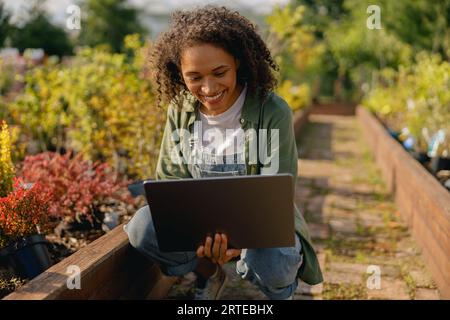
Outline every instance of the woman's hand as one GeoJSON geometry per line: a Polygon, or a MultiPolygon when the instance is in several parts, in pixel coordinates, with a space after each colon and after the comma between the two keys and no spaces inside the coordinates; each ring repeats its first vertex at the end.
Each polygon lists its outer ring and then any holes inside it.
{"type": "Polygon", "coordinates": [[[212,237],[207,236],[204,245],[199,246],[196,253],[199,258],[205,257],[210,259],[214,263],[221,265],[225,264],[233,258],[239,256],[242,250],[238,249],[228,249],[228,240],[226,234],[221,234],[215,233],[214,243],[212,237]]]}

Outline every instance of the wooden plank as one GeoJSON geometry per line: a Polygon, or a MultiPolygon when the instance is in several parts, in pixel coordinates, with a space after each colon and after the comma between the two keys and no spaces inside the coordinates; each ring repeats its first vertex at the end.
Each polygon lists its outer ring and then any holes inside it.
{"type": "Polygon", "coordinates": [[[426,222],[421,215],[417,214],[415,216],[416,221],[414,229],[412,231],[414,237],[424,240],[419,243],[422,252],[424,256],[427,261],[427,265],[435,269],[433,273],[434,276],[445,281],[446,283],[450,283],[450,275],[448,271],[450,268],[450,260],[449,253],[443,246],[436,243],[435,236],[432,230],[428,227],[426,222]]]}
{"type": "Polygon", "coordinates": [[[126,235],[117,228],[106,235],[101,237],[87,246],[81,249],[52,267],[11,294],[4,298],[5,300],[16,299],[56,299],[65,295],[70,297],[71,295],[82,298],[88,298],[91,289],[96,283],[91,284],[91,273],[97,269],[105,260],[109,260],[117,254],[121,255],[127,243],[126,235]],[[68,267],[73,265],[79,266],[81,273],[81,290],[69,290],[67,287],[67,280],[70,275],[67,273],[68,267]]]}
{"type": "Polygon", "coordinates": [[[365,136],[375,154],[376,161],[382,169],[383,175],[390,183],[390,188],[394,191],[396,203],[402,216],[410,228],[415,239],[422,249],[427,264],[439,288],[442,298],[450,299],[450,277],[448,273],[450,266],[450,241],[449,237],[450,231],[450,193],[424,168],[405,151],[387,132],[377,119],[362,107],[358,106],[356,114],[361,123],[365,136]]]}
{"type": "MultiPolygon", "coordinates": [[[[156,292],[163,293],[172,286],[173,280],[164,278],[157,266],[146,259],[133,248],[129,244],[127,236],[123,229],[122,224],[110,232],[53,266],[37,277],[4,298],[6,300],[16,300],[29,299],[33,300],[54,299],[114,299],[118,298],[125,299],[129,298],[138,299],[145,299],[155,286],[161,288],[156,292]],[[70,275],[67,268],[72,265],[77,265],[81,271],[81,289],[68,289],[67,280],[70,275]]],[[[163,298],[159,294],[154,294],[153,298],[163,298]]]]}

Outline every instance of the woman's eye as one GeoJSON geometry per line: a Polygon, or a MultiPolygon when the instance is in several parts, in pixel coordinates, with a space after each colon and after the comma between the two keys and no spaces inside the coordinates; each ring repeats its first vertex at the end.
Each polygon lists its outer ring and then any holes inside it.
{"type": "MultiPolygon", "coordinates": [[[[198,81],[202,78],[199,76],[195,76],[197,77],[190,77],[188,78],[190,82],[191,81],[198,81]]],[[[223,77],[226,73],[228,71],[224,71],[224,72],[215,73],[214,75],[217,77],[223,77]]]]}

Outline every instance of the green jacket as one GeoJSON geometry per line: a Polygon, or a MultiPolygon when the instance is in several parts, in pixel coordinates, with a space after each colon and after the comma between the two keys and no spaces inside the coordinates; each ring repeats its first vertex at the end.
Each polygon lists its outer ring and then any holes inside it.
{"type": "MultiPolygon", "coordinates": [[[[174,104],[168,107],[167,119],[156,170],[156,180],[171,179],[192,178],[187,165],[180,161],[174,164],[173,158],[175,153],[170,153],[178,149],[177,156],[182,157],[182,146],[173,138],[172,133],[178,130],[180,138],[184,133],[193,132],[194,122],[199,119],[196,111],[197,103],[193,96],[187,96],[180,111],[174,104]]],[[[293,126],[293,118],[292,111],[284,100],[274,93],[270,93],[265,101],[264,112],[261,129],[279,129],[279,168],[278,173],[290,173],[294,178],[294,187],[297,177],[298,156],[293,126]]],[[[312,244],[306,222],[294,202],[295,214],[295,229],[301,241],[304,262],[298,273],[298,277],[307,283],[313,285],[323,281],[321,270],[312,244]]],[[[246,96],[241,115],[241,124],[245,133],[247,129],[258,129],[258,125],[262,101],[255,96],[246,96]]],[[[251,138],[246,139],[245,144],[247,173],[253,175],[258,174],[258,167],[254,161],[249,161],[248,151],[251,138]]],[[[270,140],[268,146],[270,151],[270,140]]]]}

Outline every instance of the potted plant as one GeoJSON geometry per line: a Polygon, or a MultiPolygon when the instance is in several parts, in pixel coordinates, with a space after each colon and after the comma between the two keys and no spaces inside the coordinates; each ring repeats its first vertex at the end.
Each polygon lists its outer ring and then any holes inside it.
{"type": "Polygon", "coordinates": [[[44,192],[40,184],[36,183],[28,190],[20,179],[15,179],[13,190],[5,197],[0,197],[0,230],[1,234],[3,263],[7,265],[14,273],[21,277],[28,278],[33,278],[45,270],[53,264],[47,247],[48,243],[44,235],[48,230],[48,214],[49,208],[48,204],[52,194],[44,192]]]}
{"type": "Polygon", "coordinates": [[[51,265],[51,261],[49,253],[46,246],[47,242],[43,234],[48,230],[48,220],[49,203],[51,196],[50,192],[43,191],[39,183],[34,184],[31,188],[27,188],[20,179],[14,178],[15,170],[11,160],[11,144],[7,123],[2,123],[0,134],[0,235],[0,262],[10,268],[13,272],[22,277],[33,278],[51,265]]]}
{"type": "MultiPolygon", "coordinates": [[[[9,133],[7,124],[2,120],[0,130],[0,197],[4,197],[12,191],[13,187],[13,178],[15,174],[15,170],[12,163],[10,150],[11,148],[11,141],[9,133]]],[[[9,252],[7,248],[8,239],[3,233],[0,228],[0,266],[4,263],[7,256],[8,256],[9,252]]]]}

